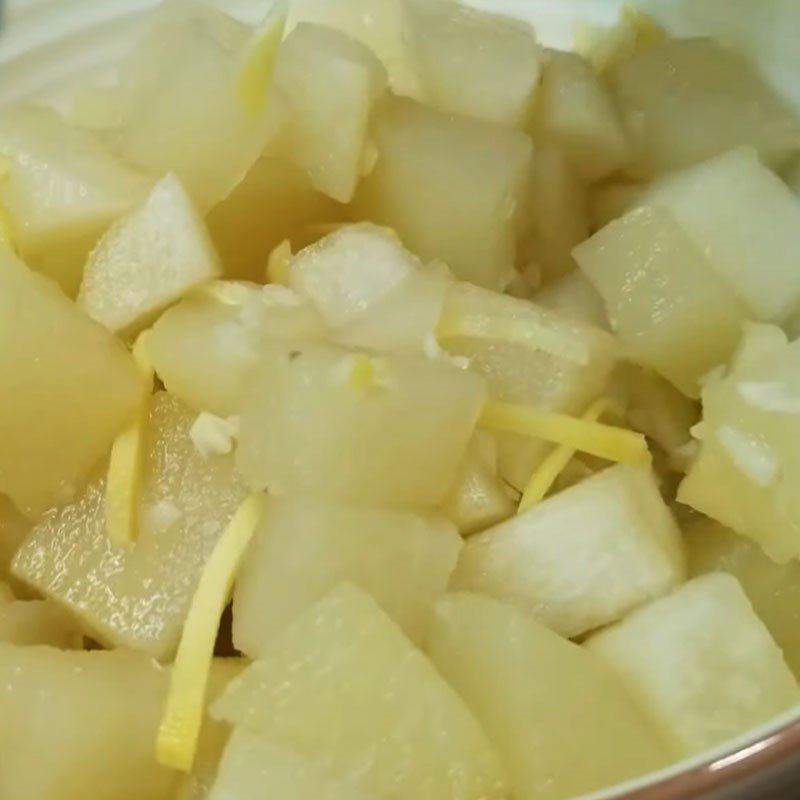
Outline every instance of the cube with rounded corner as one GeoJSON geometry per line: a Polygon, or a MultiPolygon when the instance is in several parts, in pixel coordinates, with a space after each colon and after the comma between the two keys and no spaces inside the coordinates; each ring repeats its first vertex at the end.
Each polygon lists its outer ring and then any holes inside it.
{"type": "Polygon", "coordinates": [[[443,361],[434,361],[423,356],[372,356],[329,346],[291,343],[266,348],[241,407],[241,434],[236,463],[251,487],[280,493],[302,493],[339,500],[413,509],[431,509],[439,505],[454,477],[485,401],[485,389],[481,377],[443,361]]]}
{"type": "Polygon", "coordinates": [[[603,470],[516,516],[467,540],[451,583],[457,589],[484,593],[516,606],[561,635],[572,638],[620,619],[633,609],[671,590],[686,578],[686,557],[679,529],[660,494],[656,479],[649,468],[620,465],[603,470]]]}
{"type": "Polygon", "coordinates": [[[528,119],[539,84],[541,72],[541,53],[532,26],[509,17],[474,10],[452,0],[405,0],[404,4],[407,41],[411,60],[418,76],[423,96],[437,109],[511,126],[522,127],[528,119]]]}
{"type": "Polygon", "coordinates": [[[434,601],[445,589],[461,548],[461,539],[452,523],[440,517],[425,517],[406,512],[336,503],[305,497],[271,498],[236,583],[233,612],[233,638],[237,649],[256,659],[289,623],[340,583],[346,581],[366,590],[413,641],[420,642],[426,630],[434,601]]]}
{"type": "Polygon", "coordinates": [[[197,450],[189,435],[195,416],[175,398],[163,392],[155,395],[149,405],[144,473],[139,495],[138,538],[129,550],[108,540],[105,521],[105,477],[96,478],[73,504],[51,510],[36,525],[14,559],[13,572],[24,583],[69,609],[86,633],[107,646],[131,648],[166,661],[173,655],[203,569],[216,543],[246,493],[233,465],[233,456],[203,455],[197,450]]]}
{"type": "Polygon", "coordinates": [[[694,579],[671,594],[640,609],[621,622],[597,634],[586,642],[589,652],[612,667],[644,712],[648,714],[680,756],[690,756],[746,733],[800,702],[800,689],[774,640],[756,615],[735,577],[717,573],[694,579]]]}
{"type": "Polygon", "coordinates": [[[614,675],[601,661],[579,646],[564,640],[517,609],[489,598],[458,591],[439,601],[427,647],[435,666],[467,703],[496,747],[507,768],[513,796],[519,800],[560,800],[584,795],[659,768],[669,762],[664,746],[614,675]]]}
{"type": "Polygon", "coordinates": [[[405,245],[425,260],[443,260],[458,278],[496,289],[504,288],[511,277],[515,258],[515,238],[518,210],[521,206],[532,155],[531,139],[519,131],[491,123],[436,111],[406,98],[391,97],[378,104],[372,129],[379,155],[375,167],[364,180],[356,196],[356,211],[360,217],[393,227],[405,245]]]}
{"type": "Polygon", "coordinates": [[[603,298],[611,325],[624,344],[631,360],[658,372],[689,397],[699,397],[701,379],[713,368],[725,362],[737,346],[748,311],[714,269],[710,261],[665,209],[655,206],[634,210],[604,228],[573,251],[582,270],[603,298]]]}
{"type": "Polygon", "coordinates": [[[274,744],[320,762],[330,772],[353,782],[363,791],[404,800],[499,800],[507,795],[504,774],[493,749],[479,725],[460,698],[421,651],[417,650],[367,594],[345,583],[318,602],[287,627],[212,707],[214,716],[264,736],[274,744]]]}
{"type": "Polygon", "coordinates": [[[692,432],[699,441],[699,452],[679,490],[679,500],[756,542],[770,558],[781,564],[800,557],[800,501],[796,489],[800,468],[800,341],[788,342],[780,329],[771,326],[753,325],[748,328],[744,340],[727,373],[717,373],[710,378],[703,391],[703,420],[692,432]]]}
{"type": "Polygon", "coordinates": [[[136,331],[151,322],[158,314],[185,294],[220,274],[221,266],[204,223],[178,179],[170,174],[157,183],[142,205],[118,221],[103,235],[91,254],[85,268],[77,303],[91,317],[117,333],[136,331]]]}
{"type": "Polygon", "coordinates": [[[0,246],[0,334],[5,347],[0,352],[0,437],[4,443],[0,460],[0,489],[25,513],[35,517],[52,506],[70,500],[97,461],[105,455],[114,438],[130,420],[141,401],[145,387],[133,361],[123,344],[97,323],[87,318],[51,281],[31,271],[6,248],[0,246]]]}

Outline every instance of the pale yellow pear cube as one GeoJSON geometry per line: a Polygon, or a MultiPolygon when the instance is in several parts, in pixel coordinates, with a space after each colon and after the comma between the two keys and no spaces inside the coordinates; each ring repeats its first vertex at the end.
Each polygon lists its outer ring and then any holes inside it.
{"type": "Polygon", "coordinates": [[[436,667],[467,703],[497,749],[509,775],[511,792],[519,800],[565,800],[621,782],[665,765],[668,759],[663,746],[610,670],[603,663],[577,645],[564,640],[513,607],[470,593],[453,593],[439,602],[427,648],[436,667]]]}
{"type": "Polygon", "coordinates": [[[493,288],[504,288],[511,276],[515,258],[515,233],[532,154],[532,143],[522,132],[499,125],[435,111],[405,98],[389,98],[378,105],[372,130],[379,154],[375,167],[365,179],[356,198],[356,210],[360,217],[393,227],[405,245],[424,260],[443,260],[458,278],[493,288]]]}
{"type": "Polygon", "coordinates": [[[196,416],[177,400],[162,391],[151,400],[146,433],[146,458],[138,511],[138,538],[131,550],[114,544],[107,537],[105,511],[105,478],[94,480],[76,503],[51,511],[39,521],[14,559],[14,575],[39,592],[67,607],[89,635],[105,644],[139,650],[155,658],[166,660],[172,657],[201,574],[210,553],[246,492],[236,473],[232,456],[200,454],[189,435],[196,416]]]}
{"type": "Polygon", "coordinates": [[[506,786],[495,752],[466,706],[429,661],[363,591],[345,584],[312,607],[284,631],[212,708],[214,715],[264,736],[272,743],[314,760],[327,772],[352,781],[364,791],[401,800],[499,800],[506,797],[506,786]]]}
{"type": "Polygon", "coordinates": [[[441,264],[424,265],[402,245],[392,231],[367,223],[361,223],[343,227],[300,252],[291,262],[289,285],[301,295],[311,300],[331,329],[331,337],[340,344],[383,352],[421,353],[436,350],[435,330],[441,316],[450,281],[449,271],[441,264]]]}
{"type": "Polygon", "coordinates": [[[0,335],[5,345],[0,357],[0,373],[3,377],[0,405],[0,437],[4,443],[0,460],[0,490],[9,496],[21,511],[34,517],[55,504],[67,502],[80,487],[93,466],[106,453],[113,440],[132,417],[141,400],[144,386],[131,356],[111,334],[79,311],[50,280],[32,272],[6,248],[0,248],[0,335]]]}
{"type": "MultiPolygon", "coordinates": [[[[470,368],[485,377],[491,399],[530,405],[539,409],[579,414],[604,391],[617,357],[616,343],[606,331],[582,323],[567,315],[544,308],[536,303],[500,294],[463,283],[455,283],[449,294],[439,332],[441,343],[452,354],[469,359],[470,368]]],[[[533,470],[549,448],[545,443],[511,434],[498,434],[500,475],[520,492],[524,489],[533,470]]]]}
{"type": "Polygon", "coordinates": [[[236,464],[252,488],[314,495],[348,501],[415,509],[431,509],[439,505],[450,486],[486,399],[481,377],[442,361],[434,361],[422,356],[371,356],[329,346],[289,343],[267,349],[252,380],[241,408],[241,432],[236,464]]]}
{"type": "Polygon", "coordinates": [[[11,217],[14,237],[21,252],[30,265],[54,278],[65,292],[73,296],[79,286],[86,257],[98,238],[114,220],[126,213],[145,196],[150,180],[115,157],[93,133],[70,126],[55,111],[31,106],[12,106],[0,112],[0,155],[10,162],[10,170],[0,186],[0,201],[11,217]]]}
{"type": "Polygon", "coordinates": [[[203,221],[177,178],[169,174],[154,187],[144,204],[114,224],[101,239],[91,254],[86,266],[77,302],[87,314],[115,332],[127,332],[139,329],[183,295],[221,273],[220,264],[203,221]]]}
{"type": "Polygon", "coordinates": [[[573,271],[576,265],[572,255],[572,249],[589,236],[586,187],[578,177],[566,157],[563,147],[549,142],[536,145],[523,216],[524,230],[520,257],[527,275],[530,271],[541,278],[542,282],[552,281],[573,271]]]}
{"type": "Polygon", "coordinates": [[[151,18],[143,36],[121,69],[121,83],[128,96],[124,118],[116,134],[116,147],[128,161],[159,177],[171,171],[176,174],[203,213],[207,211],[227,196],[246,175],[278,128],[283,117],[280,101],[268,102],[255,114],[249,114],[236,91],[245,51],[255,33],[252,29],[220,11],[198,2],[173,0],[162,5],[151,18]]]}
{"type": "Polygon", "coordinates": [[[441,111],[466,115],[492,122],[519,127],[527,122],[539,83],[541,70],[541,55],[532,26],[509,17],[474,10],[452,0],[405,0],[406,38],[411,60],[418,77],[422,93],[426,100],[441,111]]]}
{"type": "Polygon", "coordinates": [[[274,90],[286,100],[286,117],[279,132],[267,149],[268,154],[284,157],[305,171],[314,187],[324,194],[344,204],[352,199],[361,176],[368,139],[368,125],[373,102],[386,86],[386,70],[366,46],[334,28],[302,22],[289,35],[283,44],[276,64],[274,90]]]}
{"type": "Polygon", "coordinates": [[[576,54],[549,50],[543,72],[541,86],[537,94],[533,125],[534,138],[555,141],[562,147],[570,163],[586,182],[595,182],[623,168],[629,157],[629,149],[624,130],[612,97],[587,60],[576,54]]]}
{"type": "Polygon", "coordinates": [[[537,304],[582,322],[604,330],[610,330],[607,312],[602,297],[585,275],[581,271],[576,269],[549,284],[535,295],[534,300],[537,304]]]}
{"type": "Polygon", "coordinates": [[[759,617],[764,623],[780,648],[787,663],[796,676],[800,675],[800,566],[794,561],[781,565],[768,558],[758,546],[745,537],[738,535],[713,520],[701,519],[685,526],[684,531],[689,557],[689,567],[692,577],[712,572],[726,572],[737,578],[759,617]]]}
{"type": "Polygon", "coordinates": [[[290,32],[298,23],[309,22],[329,26],[343,32],[367,46],[380,60],[388,71],[393,91],[404,96],[419,96],[419,88],[410,60],[405,38],[403,8],[403,0],[337,0],[333,3],[328,0],[294,0],[290,5],[286,28],[290,32]]]}
{"type": "Polygon", "coordinates": [[[445,589],[461,548],[461,540],[454,526],[443,518],[423,517],[411,513],[333,503],[307,498],[271,498],[237,581],[234,598],[234,645],[248,656],[257,658],[290,622],[342,582],[349,582],[367,591],[412,640],[419,643],[425,633],[434,601],[445,589]]]}
{"type": "Polygon", "coordinates": [[[208,796],[208,800],[239,800],[246,797],[272,797],[286,800],[376,800],[375,796],[366,794],[355,787],[351,782],[328,775],[312,761],[287,750],[275,746],[265,738],[240,727],[235,730],[225,751],[216,780],[208,796]]]}
{"type": "Polygon", "coordinates": [[[737,581],[729,575],[714,573],[691,581],[673,593],[639,609],[621,622],[592,637],[587,644],[589,651],[614,669],[643,710],[660,729],[678,755],[688,757],[747,732],[800,702],[800,689],[774,640],[757,616],[737,581]]]}
{"type": "Polygon", "coordinates": [[[0,642],[0,683],[5,688],[0,697],[0,747],[4,753],[0,797],[43,800],[84,800],[89,797],[107,800],[167,800],[171,798],[176,774],[156,763],[153,745],[167,688],[168,674],[144,656],[122,651],[63,652],[50,647],[19,647],[0,642]]]}
{"type": "Polygon", "coordinates": [[[714,269],[748,308],[753,319],[782,323],[800,303],[800,274],[796,265],[796,255],[800,247],[800,202],[780,178],[761,163],[752,148],[739,148],[656,182],[638,202],[643,205],[653,205],[665,208],[694,243],[705,255],[714,269]]]}
{"type": "Polygon", "coordinates": [[[187,298],[163,314],[151,329],[147,339],[147,351],[157,374],[169,391],[196,411],[206,411],[221,417],[229,417],[237,414],[250,376],[258,362],[262,343],[271,339],[298,341],[324,339],[327,330],[316,309],[282,287],[268,287],[230,282],[217,285],[222,293],[229,296],[229,303],[208,293],[200,292],[187,298]]]}
{"type": "Polygon", "coordinates": [[[513,498],[513,492],[498,475],[496,443],[490,434],[479,430],[471,441],[452,485],[440,509],[458,528],[462,535],[471,535],[507,519],[516,513],[517,504],[513,498]]]}
{"type": "Polygon", "coordinates": [[[680,488],[678,499],[756,542],[774,560],[782,564],[800,557],[800,499],[796,490],[800,466],[800,340],[789,343],[781,330],[770,326],[751,326],[727,374],[717,375],[707,382],[703,392],[703,422],[692,431],[701,440],[699,453],[680,488]]]}
{"type": "Polygon", "coordinates": [[[298,253],[292,260],[289,278],[289,287],[313,300],[329,327],[339,328],[355,321],[383,300],[406,279],[421,269],[421,262],[389,231],[367,222],[343,227],[298,253]]]}
{"type": "Polygon", "coordinates": [[[621,339],[631,360],[657,371],[689,397],[699,396],[701,378],[713,368],[725,362],[737,346],[748,311],[716,272],[711,262],[682,229],[668,211],[657,206],[636,209],[604,228],[573,251],[582,270],[603,298],[612,327],[621,339]]]}
{"type": "Polygon", "coordinates": [[[686,558],[678,527],[661,496],[656,479],[648,468],[619,465],[599,472],[512,518],[467,540],[451,583],[455,588],[482,593],[516,606],[561,635],[572,638],[618,620],[634,608],[670,591],[686,578],[686,558]]]}
{"type": "Polygon", "coordinates": [[[711,39],[670,39],[639,50],[612,66],[608,77],[616,99],[622,110],[635,152],[634,172],[645,175],[686,167],[741,145],[754,146],[762,159],[771,166],[778,166],[800,147],[800,122],[751,64],[741,55],[711,39]]]}

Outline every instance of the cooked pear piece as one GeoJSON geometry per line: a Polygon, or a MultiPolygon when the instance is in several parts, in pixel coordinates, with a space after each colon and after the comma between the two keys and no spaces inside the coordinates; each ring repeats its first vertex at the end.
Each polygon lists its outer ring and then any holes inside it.
{"type": "Polygon", "coordinates": [[[588,641],[587,649],[614,669],[643,710],[651,717],[680,757],[695,754],[747,732],[800,702],[800,689],[774,640],[753,610],[738,582],[732,576],[717,573],[694,579],[670,595],[641,608],[616,625],[598,633],[588,641]]]}
{"type": "Polygon", "coordinates": [[[288,343],[267,348],[251,381],[241,409],[241,433],[236,464],[252,488],[311,495],[361,503],[420,510],[437,508],[452,482],[484,404],[485,388],[480,376],[444,361],[435,361],[423,356],[375,356],[328,346],[288,343]]]}
{"type": "Polygon", "coordinates": [[[328,502],[313,498],[271,498],[236,584],[233,614],[233,637],[236,648],[256,659],[292,620],[342,582],[352,583],[369,593],[412,641],[420,642],[426,630],[434,601],[445,589],[461,548],[461,540],[454,526],[443,518],[423,517],[411,513],[328,502]]]}
{"type": "Polygon", "coordinates": [[[531,141],[522,132],[487,122],[438,112],[405,98],[391,97],[381,102],[376,110],[373,132],[378,152],[377,164],[363,182],[355,201],[359,216],[394,228],[405,245],[424,260],[440,259],[448,265],[456,277],[495,289],[503,289],[511,277],[515,258],[515,236],[532,154],[531,141]]]}
{"type": "Polygon", "coordinates": [[[117,333],[136,331],[147,324],[166,308],[188,292],[220,274],[221,268],[204,223],[176,176],[168,175],[154,187],[144,204],[114,224],[101,239],[89,257],[77,301],[79,306],[90,316],[117,333]]]}
{"type": "Polygon", "coordinates": [[[142,399],[144,386],[133,360],[121,342],[85,315],[49,280],[31,271],[6,248],[0,248],[0,331],[5,347],[0,358],[0,371],[5,382],[0,403],[0,436],[4,442],[0,464],[0,490],[9,496],[20,510],[34,518],[52,506],[69,501],[85,480],[93,466],[106,453],[113,440],[133,416],[142,399]]]}
{"type": "Polygon", "coordinates": [[[645,175],[687,167],[741,145],[754,146],[763,162],[776,168],[800,148],[800,122],[745,58],[716,41],[702,38],[680,40],[670,39],[636,51],[610,68],[608,79],[623,113],[635,152],[634,172],[645,175]]]}
{"type": "Polygon", "coordinates": [[[619,465],[603,470],[505,522],[467,540],[451,583],[455,588],[488,594],[499,600],[515,605],[561,635],[571,638],[616,621],[636,607],[671,590],[686,578],[686,556],[677,525],[660,494],[656,479],[649,469],[619,465]]]}
{"type": "Polygon", "coordinates": [[[506,796],[506,785],[496,754],[466,706],[426,658],[364,592],[345,583],[309,609],[272,642],[259,658],[212,708],[216,716],[262,735],[273,744],[318,762],[323,770],[355,783],[363,791],[404,800],[498,800],[506,796]]]}
{"type": "Polygon", "coordinates": [[[474,10],[452,0],[407,0],[404,4],[407,46],[425,99],[441,111],[469,116],[506,125],[520,127],[527,122],[539,84],[541,69],[541,51],[536,42],[535,33],[529,25],[509,17],[474,10]]]}
{"type": "Polygon", "coordinates": [[[52,510],[39,521],[14,559],[14,574],[31,587],[68,608],[89,635],[103,643],[139,650],[163,661],[172,657],[205,562],[246,492],[235,470],[231,455],[202,455],[189,436],[196,417],[179,400],[161,391],[150,400],[144,473],[139,495],[139,535],[131,549],[111,543],[106,532],[105,499],[105,477],[93,480],[76,503],[52,510]]]}
{"type": "Polygon", "coordinates": [[[517,609],[489,598],[467,593],[454,593],[439,601],[427,648],[435,665],[472,710],[497,748],[509,774],[511,792],[520,800],[566,800],[657,769],[669,761],[663,745],[610,669],[592,654],[553,633],[517,609]]]}

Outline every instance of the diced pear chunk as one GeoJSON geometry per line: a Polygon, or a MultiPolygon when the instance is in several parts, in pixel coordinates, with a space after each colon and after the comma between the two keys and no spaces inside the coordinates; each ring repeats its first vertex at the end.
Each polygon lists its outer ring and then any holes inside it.
{"type": "Polygon", "coordinates": [[[154,318],[158,313],[195,287],[217,276],[221,272],[220,264],[203,221],[177,178],[169,174],[155,186],[144,204],[114,224],[102,238],[91,254],[86,266],[77,303],[92,317],[114,332],[123,332],[140,328],[154,318]]]}
{"type": "Polygon", "coordinates": [[[305,498],[271,498],[236,584],[234,599],[234,645],[247,655],[257,659],[287,624],[341,583],[346,581],[366,590],[415,643],[422,640],[434,601],[445,589],[461,548],[461,540],[453,525],[442,518],[425,518],[406,512],[352,506],[305,498]]]}
{"type": "Polygon", "coordinates": [[[442,259],[457,277],[493,288],[503,288],[511,276],[514,262],[516,219],[531,161],[532,144],[525,134],[499,125],[434,111],[405,98],[389,98],[378,105],[373,133],[379,153],[378,161],[357,194],[357,211],[361,217],[394,227],[405,245],[425,260],[442,259]]]}
{"type": "Polygon", "coordinates": [[[0,793],[4,798],[29,798],[39,800],[84,800],[89,797],[107,800],[166,800],[172,796],[175,774],[155,763],[153,744],[167,684],[167,674],[149,659],[123,651],[64,652],[46,647],[21,647],[0,643],[0,720],[0,749],[4,753],[0,793]]]}
{"type": "Polygon", "coordinates": [[[41,646],[46,645],[62,649],[79,649],[83,642],[82,636],[68,612],[50,600],[36,600],[26,601],[18,600],[5,605],[0,604],[0,641],[22,646],[41,646]]]}
{"type": "Polygon", "coordinates": [[[535,295],[534,300],[537,304],[571,318],[603,330],[610,330],[610,325],[603,299],[589,280],[581,271],[576,269],[551,283],[535,295]]]}
{"type": "Polygon", "coordinates": [[[5,344],[0,356],[0,438],[4,442],[0,459],[0,491],[6,493],[22,511],[34,517],[55,504],[69,500],[141,402],[144,387],[130,354],[106,330],[83,315],[52,282],[32,272],[6,248],[0,248],[0,336],[5,344]]]}
{"type": "Polygon", "coordinates": [[[517,505],[512,498],[510,489],[497,475],[497,455],[495,443],[490,434],[478,430],[471,441],[453,484],[446,497],[441,510],[458,528],[463,535],[470,535],[508,519],[517,511],[517,505]]]}
{"type": "Polygon", "coordinates": [[[716,272],[709,261],[665,209],[657,207],[635,209],[606,227],[575,249],[574,254],[582,270],[603,298],[612,326],[626,347],[629,356],[634,362],[653,368],[689,397],[698,397],[700,379],[714,367],[726,361],[738,343],[748,311],[716,272]]]}
{"type": "Polygon", "coordinates": [[[417,96],[419,92],[415,76],[410,64],[404,34],[403,0],[337,0],[333,3],[328,0],[292,0],[286,27],[290,32],[297,25],[304,22],[310,22],[332,27],[343,32],[366,45],[380,60],[388,70],[393,91],[401,95],[417,96]]]}
{"type": "Polygon", "coordinates": [[[527,121],[539,82],[541,69],[541,54],[531,27],[509,17],[476,11],[452,0],[407,0],[405,7],[406,36],[412,62],[418,76],[423,95],[433,106],[442,111],[470,116],[501,124],[520,127],[527,121]]]}
{"type": "Polygon", "coordinates": [[[240,727],[233,734],[225,751],[216,780],[207,800],[241,800],[245,798],[279,798],[283,800],[375,800],[374,796],[368,795],[359,790],[350,782],[327,775],[312,761],[275,746],[262,737],[240,727]]]}
{"type": "Polygon", "coordinates": [[[666,209],[709,260],[714,269],[730,286],[758,320],[782,322],[800,304],[800,273],[795,262],[800,248],[800,203],[780,178],[760,163],[754,150],[741,147],[655,183],[639,202],[643,205],[657,205],[666,209]]]}
{"type": "Polygon", "coordinates": [[[483,381],[476,375],[441,361],[403,356],[372,357],[332,347],[291,344],[269,348],[250,384],[241,409],[241,434],[236,463],[252,487],[308,494],[371,504],[421,509],[438,507],[453,479],[481,411],[485,399],[483,381]]]}
{"type": "Polygon", "coordinates": [[[686,577],[685,555],[679,529],[661,497],[655,477],[649,469],[620,465],[604,470],[507,521],[470,538],[463,549],[452,583],[455,588],[484,593],[517,606],[560,635],[572,638],[621,619],[628,611],[671,590],[686,577]]]}
{"type": "Polygon", "coordinates": [[[740,586],[732,576],[717,573],[692,580],[672,594],[634,612],[622,622],[590,638],[587,649],[614,669],[637,701],[669,739],[677,755],[691,755],[745,733],[800,702],[800,689],[773,639],[755,613],[740,586]]]}
{"type": "Polygon", "coordinates": [[[162,391],[151,400],[147,430],[146,460],[140,497],[138,540],[130,551],[111,543],[105,529],[105,478],[93,481],[83,495],[72,505],[49,512],[35,527],[15,558],[13,573],[27,584],[70,609],[90,635],[105,643],[137,649],[162,660],[172,656],[203,567],[215,544],[246,492],[234,469],[232,456],[203,456],[193,445],[189,433],[195,417],[179,401],[162,391]]]}
{"type": "Polygon", "coordinates": [[[276,65],[274,91],[282,94],[286,101],[286,117],[279,132],[268,148],[269,154],[287,158],[305,171],[316,189],[337,201],[350,202],[362,172],[371,106],[386,84],[386,70],[367,47],[336,29],[302,22],[290,34],[282,45],[276,65]]]}
{"type": "Polygon", "coordinates": [[[625,133],[612,98],[588,61],[574,53],[551,51],[543,72],[542,83],[537,95],[533,126],[535,139],[549,139],[557,142],[563,147],[569,161],[581,177],[588,182],[597,181],[617,171],[626,164],[629,154],[625,133]]]}
{"type": "Polygon", "coordinates": [[[365,791],[402,800],[497,800],[506,796],[504,779],[495,754],[472,715],[423,654],[416,649],[365,593],[345,584],[296,619],[211,709],[219,717],[262,735],[271,742],[318,762],[323,770],[354,782],[365,791]]]}
{"type": "MultiPolygon", "coordinates": [[[[450,352],[469,359],[471,369],[485,376],[491,399],[531,405],[543,410],[579,413],[603,392],[617,355],[615,343],[608,333],[531,302],[493,292],[463,283],[455,283],[449,294],[440,327],[441,344],[450,352]]],[[[498,435],[499,447],[499,468],[501,476],[519,491],[524,490],[533,469],[547,451],[545,443],[508,434],[498,435]]]]}
{"type": "Polygon", "coordinates": [[[230,194],[257,160],[284,117],[278,103],[266,103],[265,111],[252,115],[248,114],[237,94],[237,82],[245,50],[254,34],[253,30],[220,11],[193,0],[174,0],[163,5],[153,16],[149,27],[121,70],[123,89],[129,93],[126,113],[117,134],[117,147],[126,159],[150,173],[161,176],[168,172],[176,174],[203,213],[230,194]]]}
{"type": "Polygon", "coordinates": [[[132,208],[146,194],[149,181],[112,155],[92,133],[69,126],[55,111],[29,106],[5,108],[0,115],[0,154],[10,162],[10,171],[0,186],[0,201],[12,217],[16,242],[23,256],[32,266],[54,278],[67,293],[73,296],[79,286],[86,257],[98,238],[112,222],[132,208]]]}
{"type": "Polygon", "coordinates": [[[744,58],[714,40],[697,38],[682,40],[670,39],[635,52],[629,57],[618,62],[610,71],[609,80],[623,113],[636,155],[634,171],[644,175],[686,167],[741,145],[754,146],[762,159],[771,166],[778,166],[794,151],[800,148],[800,122],[744,58]]]}
{"type": "Polygon", "coordinates": [[[700,452],[679,490],[679,500],[753,540],[774,560],[781,563],[800,557],[800,499],[796,490],[800,472],[800,340],[788,344],[781,330],[770,326],[751,326],[728,373],[708,380],[703,393],[703,422],[694,432],[700,439],[700,452]]]}
{"type": "Polygon", "coordinates": [[[344,207],[314,190],[305,173],[295,165],[281,159],[261,157],[250,169],[243,179],[229,195],[212,209],[207,218],[209,230],[228,276],[262,282],[270,253],[284,240],[293,239],[307,230],[310,225],[336,222],[341,218],[344,207]]]}
{"type": "Polygon", "coordinates": [[[517,800],[566,800],[648,772],[668,762],[661,744],[613,674],[603,663],[574,643],[565,641],[516,609],[477,595],[457,592],[442,599],[437,606],[428,648],[436,667],[466,701],[497,748],[509,774],[512,793],[517,800]]]}
{"type": "Polygon", "coordinates": [[[562,148],[550,142],[537,143],[534,155],[527,195],[524,221],[528,227],[523,233],[522,258],[526,272],[533,271],[534,275],[544,281],[551,281],[572,271],[576,265],[572,255],[572,249],[589,236],[586,189],[567,160],[562,148]]]}
{"type": "Polygon", "coordinates": [[[187,298],[163,314],[150,331],[147,341],[147,351],[157,374],[168,390],[196,411],[207,411],[221,417],[237,415],[249,376],[257,364],[262,342],[271,339],[287,340],[322,339],[326,330],[322,319],[308,301],[304,302],[283,287],[230,283],[221,283],[222,291],[231,294],[231,303],[222,302],[208,293],[199,293],[187,298]]]}
{"type": "Polygon", "coordinates": [[[726,572],[737,578],[756,612],[782,651],[785,659],[796,676],[800,675],[800,564],[793,561],[781,566],[767,557],[759,547],[746,538],[738,535],[713,520],[702,519],[687,525],[684,530],[689,556],[690,573],[694,576],[715,572],[726,572]]]}
{"type": "Polygon", "coordinates": [[[382,300],[407,278],[414,274],[421,265],[417,258],[404,248],[391,232],[368,223],[363,223],[343,227],[299,253],[292,261],[289,282],[291,288],[308,297],[314,302],[328,325],[335,328],[352,322],[382,300]]]}

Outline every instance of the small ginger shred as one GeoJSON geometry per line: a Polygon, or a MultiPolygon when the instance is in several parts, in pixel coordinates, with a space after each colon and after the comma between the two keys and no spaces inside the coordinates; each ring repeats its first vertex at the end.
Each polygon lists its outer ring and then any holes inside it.
{"type": "Polygon", "coordinates": [[[266,271],[266,275],[267,283],[288,286],[291,263],[293,257],[293,253],[291,243],[288,239],[284,239],[281,243],[276,246],[271,252],[269,256],[266,271]]]}
{"type": "Polygon", "coordinates": [[[167,767],[186,772],[192,769],[203,719],[207,687],[219,622],[230,594],[244,555],[261,518],[266,498],[262,493],[255,493],[242,502],[211,553],[201,576],[188,613],[172,670],[168,695],[156,742],[156,760],[167,767]]]}
{"type": "MultiPolygon", "coordinates": [[[[568,445],[562,444],[556,447],[544,460],[533,474],[524,491],[519,506],[518,513],[522,513],[543,500],[565,468],[576,454],[576,449],[568,445]]],[[[603,397],[594,402],[582,416],[583,421],[596,422],[611,406],[611,398],[603,397]]]]}
{"type": "Polygon", "coordinates": [[[440,341],[457,338],[466,338],[491,340],[520,345],[552,354],[578,364],[586,364],[589,359],[589,353],[585,344],[574,341],[566,341],[563,335],[533,321],[502,318],[493,316],[451,313],[444,313],[437,327],[436,334],[440,341]]]}
{"type": "Polygon", "coordinates": [[[273,5],[264,22],[255,33],[244,54],[237,79],[237,92],[239,103],[243,111],[250,117],[257,117],[264,109],[267,101],[269,89],[280,45],[284,34],[288,13],[288,2],[284,0],[275,0],[273,5]]]}
{"type": "MultiPolygon", "coordinates": [[[[145,430],[149,400],[145,398],[138,409],[134,420],[115,440],[112,446],[106,479],[106,529],[108,538],[114,543],[121,546],[130,546],[136,541],[138,533],[138,515],[139,497],[143,475],[145,430]]],[[[133,358],[148,388],[147,395],[151,394],[154,380],[154,370],[146,351],[146,331],[137,338],[132,351],[133,358]]]]}
{"type": "Polygon", "coordinates": [[[484,408],[479,423],[486,428],[544,440],[615,462],[633,464],[649,463],[650,455],[645,437],[636,432],[554,412],[542,411],[529,406],[502,402],[490,401],[484,408]]]}

